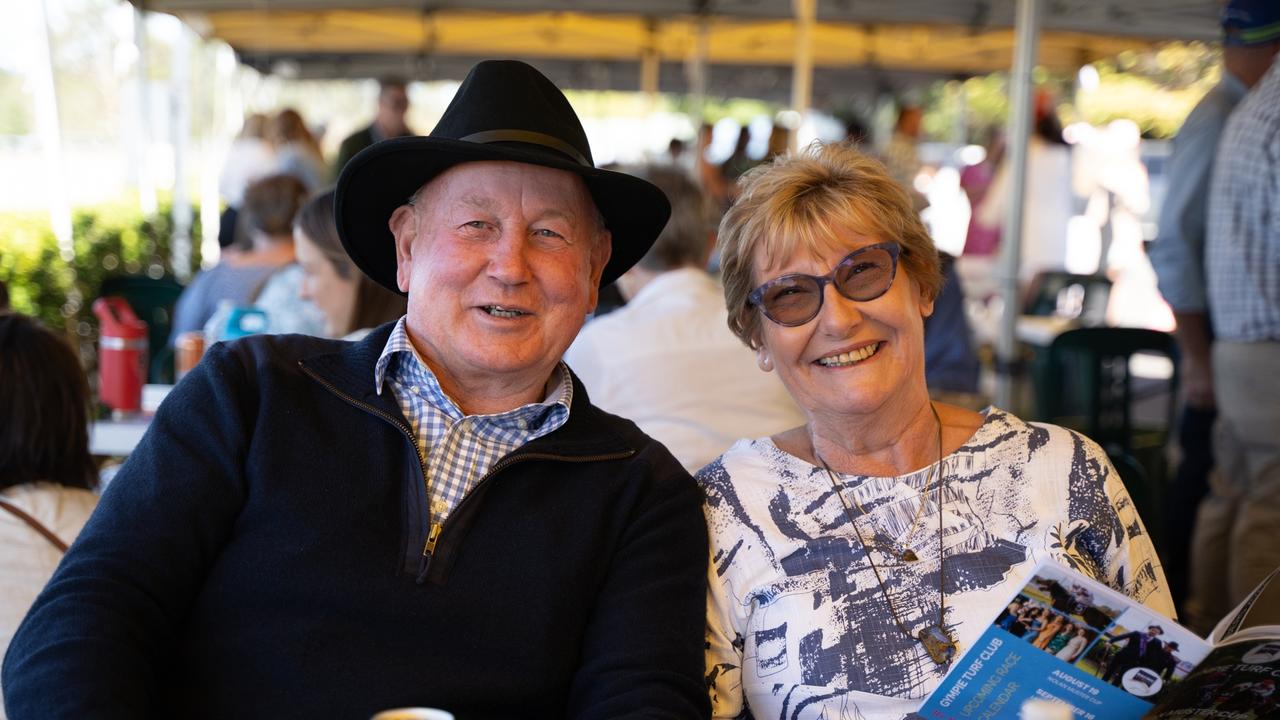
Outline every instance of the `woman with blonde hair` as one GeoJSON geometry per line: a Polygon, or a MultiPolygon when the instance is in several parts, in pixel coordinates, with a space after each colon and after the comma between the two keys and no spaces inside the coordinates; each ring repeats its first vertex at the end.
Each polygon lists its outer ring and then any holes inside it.
{"type": "Polygon", "coordinates": [[[889,178],[883,166],[846,146],[826,145],[783,156],[744,175],[738,199],[722,221],[719,244],[730,327],[756,354],[761,370],[777,372],[808,420],[804,425],[769,437],[740,441],[699,473],[711,537],[707,677],[715,717],[798,718],[836,717],[900,718],[916,711],[957,659],[989,625],[996,607],[1026,583],[1039,558],[1052,557],[1169,615],[1174,611],[1154,549],[1115,470],[1097,444],[1066,428],[1027,423],[995,407],[979,413],[931,401],[925,384],[923,326],[942,284],[937,252],[904,190],[889,178]]]}
{"type": "Polygon", "coordinates": [[[1088,643],[1089,638],[1087,632],[1083,627],[1072,624],[1068,629],[1072,635],[1062,648],[1055,653],[1056,657],[1067,662],[1074,662],[1088,643]]]}

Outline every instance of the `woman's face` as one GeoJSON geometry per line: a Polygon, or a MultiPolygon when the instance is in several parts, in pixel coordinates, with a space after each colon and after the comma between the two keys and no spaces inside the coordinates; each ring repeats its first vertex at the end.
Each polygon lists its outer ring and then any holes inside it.
{"type": "MultiPolygon", "coordinates": [[[[758,357],[764,369],[771,363],[799,406],[812,418],[828,418],[833,421],[875,413],[897,401],[905,408],[915,393],[927,398],[924,370],[923,321],[934,309],[899,261],[897,273],[887,293],[866,302],[848,300],[829,283],[824,288],[823,303],[815,319],[795,327],[782,326],[761,315],[758,357]]],[[[853,251],[885,240],[845,227],[815,255],[807,253],[768,263],[760,250],[753,260],[754,285],[788,274],[827,275],[838,262],[853,251]]]]}
{"type": "Polygon", "coordinates": [[[354,314],[357,290],[356,277],[344,278],[338,274],[333,264],[305,233],[295,228],[294,233],[296,258],[303,270],[304,277],[300,290],[300,296],[316,305],[326,317],[326,333],[333,338],[349,332],[354,314]]]}

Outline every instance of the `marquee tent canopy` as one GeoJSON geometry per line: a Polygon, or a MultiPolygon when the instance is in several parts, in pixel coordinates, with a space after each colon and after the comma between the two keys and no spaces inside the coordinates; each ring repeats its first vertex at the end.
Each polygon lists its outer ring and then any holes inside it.
{"type": "MultiPolygon", "coordinates": [[[[658,91],[690,92],[690,67],[701,55],[707,66],[706,89],[716,95],[731,87],[736,95],[786,99],[801,31],[796,9],[807,3],[782,0],[496,0],[425,2],[400,0],[132,0],[139,8],[175,14],[205,37],[225,40],[248,65],[301,78],[369,77],[391,72],[418,79],[459,79],[477,58],[503,56],[533,61],[562,86],[583,89],[645,90],[646,71],[658,91]]],[[[814,104],[853,87],[902,85],[939,77],[975,75],[1009,69],[1013,55],[1014,0],[816,0],[814,21],[807,34],[813,64],[814,104]]],[[[1212,39],[1216,32],[1217,3],[1212,0],[1058,0],[1045,4],[1037,61],[1048,68],[1069,72],[1086,63],[1169,39],[1212,39]]]]}
{"type": "Polygon", "coordinates": [[[826,97],[847,96],[871,80],[876,91],[902,84],[902,78],[974,75],[1011,70],[1007,160],[1015,192],[1004,220],[999,271],[1004,307],[997,346],[999,382],[996,404],[1007,407],[1012,399],[1017,353],[1014,331],[1033,66],[1071,71],[1091,61],[1165,40],[1213,40],[1217,35],[1219,0],[417,0],[131,0],[139,8],[174,13],[205,37],[216,37],[230,44],[245,63],[299,77],[366,77],[390,70],[416,80],[457,79],[480,57],[511,57],[531,60],[563,88],[689,92],[698,99],[712,93],[775,99],[789,94],[791,109],[801,112],[827,104],[826,97]]]}

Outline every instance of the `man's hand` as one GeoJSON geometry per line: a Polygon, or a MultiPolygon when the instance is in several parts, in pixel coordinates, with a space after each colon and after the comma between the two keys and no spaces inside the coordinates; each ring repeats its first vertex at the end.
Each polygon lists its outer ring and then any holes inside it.
{"type": "Polygon", "coordinates": [[[1197,409],[1210,410],[1216,407],[1213,385],[1211,355],[1212,338],[1205,312],[1181,312],[1175,310],[1176,334],[1181,352],[1181,360],[1182,384],[1185,389],[1187,405],[1197,409]]]}
{"type": "Polygon", "coordinates": [[[1199,409],[1206,410],[1214,409],[1216,405],[1212,375],[1212,365],[1208,358],[1200,359],[1192,357],[1185,357],[1183,364],[1183,382],[1186,393],[1186,401],[1189,406],[1199,409]]]}

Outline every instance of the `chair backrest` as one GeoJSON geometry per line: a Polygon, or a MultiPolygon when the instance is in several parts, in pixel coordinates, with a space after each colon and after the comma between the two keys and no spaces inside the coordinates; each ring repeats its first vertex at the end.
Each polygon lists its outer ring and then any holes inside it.
{"type": "Polygon", "coordinates": [[[1104,326],[1112,283],[1106,276],[1076,274],[1060,271],[1041,271],[1032,279],[1022,314],[1028,315],[1065,317],[1076,320],[1084,327],[1104,326]]]}
{"type": "Polygon", "coordinates": [[[1131,372],[1131,359],[1136,355],[1156,355],[1168,358],[1171,367],[1161,424],[1157,429],[1164,435],[1156,441],[1161,444],[1173,426],[1179,380],[1176,343],[1171,334],[1146,329],[1101,327],[1070,330],[1059,335],[1051,343],[1044,377],[1038,389],[1041,418],[1077,429],[1108,449],[1118,448],[1131,453],[1134,449],[1134,427],[1131,410],[1135,399],[1135,379],[1131,372]]]}
{"type": "Polygon", "coordinates": [[[183,289],[182,285],[170,277],[153,278],[145,275],[123,275],[104,278],[99,292],[100,296],[117,295],[125,298],[139,318],[148,324],[149,363],[148,381],[155,383],[173,383],[173,351],[167,344],[172,325],[173,309],[183,289]]]}
{"type": "Polygon", "coordinates": [[[1135,506],[1151,532],[1159,533],[1163,525],[1163,509],[1160,503],[1167,473],[1164,450],[1175,422],[1179,381],[1176,344],[1171,334],[1146,329],[1101,327],[1070,330],[1057,336],[1048,348],[1048,358],[1036,383],[1041,419],[1076,429],[1102,446],[1119,474],[1135,506]],[[1131,361],[1135,355],[1155,355],[1167,357],[1170,374],[1166,382],[1133,377],[1131,361]],[[1139,427],[1134,418],[1135,401],[1145,401],[1144,394],[1164,400],[1157,421],[1147,412],[1147,424],[1139,427]]]}

